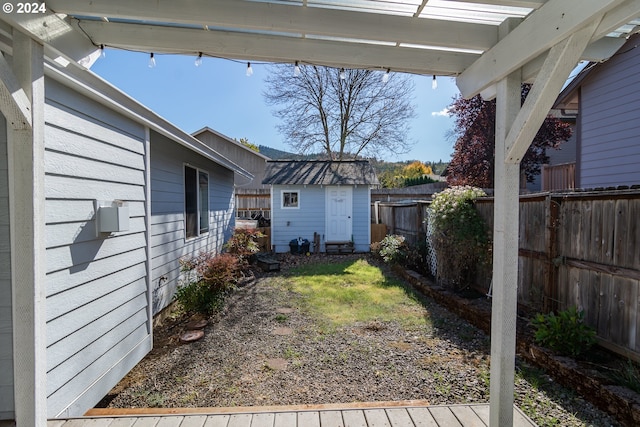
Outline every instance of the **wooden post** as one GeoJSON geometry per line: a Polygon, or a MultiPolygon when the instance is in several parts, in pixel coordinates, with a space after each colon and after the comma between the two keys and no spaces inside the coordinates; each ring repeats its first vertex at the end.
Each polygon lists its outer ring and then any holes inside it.
{"type": "Polygon", "coordinates": [[[13,129],[8,126],[9,187],[10,213],[12,302],[15,417],[18,426],[45,426],[47,421],[46,403],[47,399],[46,380],[46,318],[45,301],[46,297],[45,230],[44,208],[45,202],[44,173],[44,79],[43,46],[14,29],[13,34],[13,71],[29,100],[32,127],[25,129],[13,129]]]}
{"type": "Polygon", "coordinates": [[[513,403],[517,301],[519,194],[519,182],[520,172],[519,163],[509,163],[504,160],[506,152],[505,139],[520,107],[521,82],[520,72],[512,74],[498,83],[496,105],[495,175],[494,179],[495,195],[494,202],[493,271],[491,341],[490,392],[490,426],[510,426],[513,422],[513,403]]]}

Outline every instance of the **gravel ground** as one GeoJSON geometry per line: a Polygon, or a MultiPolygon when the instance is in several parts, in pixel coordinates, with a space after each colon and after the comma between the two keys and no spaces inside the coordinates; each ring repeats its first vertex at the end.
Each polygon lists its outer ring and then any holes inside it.
{"type": "MultiPolygon", "coordinates": [[[[155,348],[105,399],[102,406],[117,408],[142,407],[214,407],[364,402],[402,400],[426,400],[432,404],[448,404],[489,402],[489,337],[426,297],[423,303],[429,326],[418,329],[407,329],[396,323],[375,321],[355,324],[336,330],[329,330],[305,312],[299,296],[282,287],[280,277],[296,264],[303,262],[332,262],[328,256],[288,257],[282,260],[280,273],[261,274],[238,289],[230,299],[224,312],[211,321],[205,329],[205,337],[197,342],[182,345],[178,339],[187,319],[171,319],[154,331],[155,348]]],[[[516,404],[541,426],[618,426],[615,420],[568,390],[561,387],[540,371],[518,362],[515,388],[516,404]]],[[[338,256],[342,262],[348,256],[338,256]]]]}

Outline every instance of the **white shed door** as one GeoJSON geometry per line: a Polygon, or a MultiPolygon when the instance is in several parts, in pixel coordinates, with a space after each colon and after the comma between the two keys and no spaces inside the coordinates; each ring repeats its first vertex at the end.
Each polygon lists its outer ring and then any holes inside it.
{"type": "Polygon", "coordinates": [[[339,187],[327,187],[326,192],[326,235],[325,240],[329,242],[350,241],[352,236],[352,189],[349,185],[345,187],[341,186],[339,187]]]}

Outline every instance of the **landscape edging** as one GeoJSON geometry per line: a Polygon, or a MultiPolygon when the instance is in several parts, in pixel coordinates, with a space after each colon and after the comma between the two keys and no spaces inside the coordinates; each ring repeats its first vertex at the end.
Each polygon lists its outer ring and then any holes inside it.
{"type": "MultiPolygon", "coordinates": [[[[640,395],[625,387],[606,384],[580,370],[573,359],[557,356],[533,343],[525,334],[518,333],[516,348],[518,355],[530,363],[544,370],[560,384],[575,390],[586,400],[615,417],[624,426],[635,426],[640,425],[640,395]]],[[[463,298],[451,291],[437,285],[427,278],[414,271],[395,266],[394,271],[405,279],[417,289],[454,313],[490,335],[491,329],[491,310],[484,307],[480,307],[471,300],[463,298]]]]}

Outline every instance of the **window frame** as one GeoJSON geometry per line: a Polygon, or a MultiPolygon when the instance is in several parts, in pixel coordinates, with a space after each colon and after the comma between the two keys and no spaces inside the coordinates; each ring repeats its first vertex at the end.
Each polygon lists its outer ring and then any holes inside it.
{"type": "Polygon", "coordinates": [[[282,189],[281,192],[281,204],[280,202],[281,209],[300,209],[301,203],[301,190],[297,189],[296,190],[286,189],[282,189]],[[291,194],[295,193],[297,196],[297,205],[295,206],[285,206],[285,193],[291,193],[291,194]]]}
{"type": "Polygon", "coordinates": [[[210,187],[210,175],[208,171],[194,166],[184,162],[183,166],[184,218],[184,236],[185,240],[191,240],[210,233],[210,199],[209,195],[210,187]],[[203,198],[201,176],[206,176],[206,212],[203,212],[203,198]],[[188,169],[195,173],[195,181],[191,176],[192,182],[187,183],[188,175],[188,169]],[[189,204],[194,202],[188,199],[189,195],[195,198],[195,208],[189,204]],[[206,228],[202,226],[203,214],[206,214],[206,228]],[[193,210],[195,213],[195,218],[191,219],[189,215],[193,210]],[[191,188],[189,192],[187,187],[194,184],[196,188],[191,188]],[[193,220],[195,224],[189,222],[193,220]]]}

